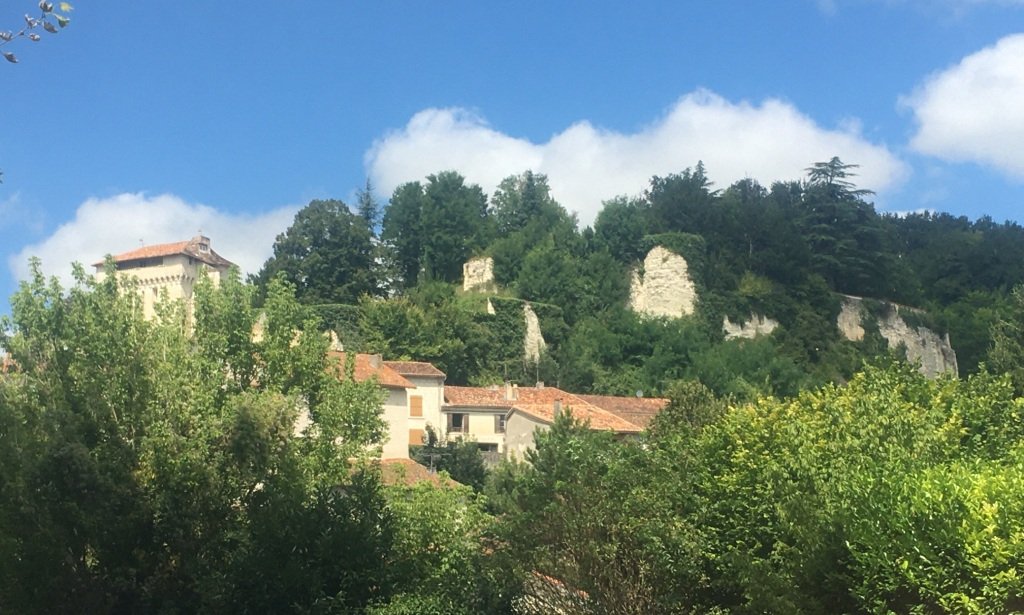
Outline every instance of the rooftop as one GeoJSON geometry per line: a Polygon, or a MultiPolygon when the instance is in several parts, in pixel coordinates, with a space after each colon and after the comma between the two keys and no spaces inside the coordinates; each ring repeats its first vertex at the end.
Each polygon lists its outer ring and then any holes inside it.
{"type": "Polygon", "coordinates": [[[645,398],[579,394],[578,397],[586,402],[613,414],[642,428],[646,428],[657,414],[667,406],[670,400],[665,398],[645,398]]]}
{"type": "Polygon", "coordinates": [[[479,387],[445,386],[444,391],[446,408],[476,408],[503,409],[510,412],[519,411],[541,421],[549,423],[553,422],[555,401],[560,401],[564,411],[570,411],[576,418],[589,422],[592,428],[623,433],[637,433],[643,430],[654,416],[668,403],[666,399],[641,399],[624,397],[579,395],[567,392],[553,386],[523,387],[505,385],[503,386],[479,387]]]}
{"type": "MultiPolygon", "coordinates": [[[[355,354],[354,378],[359,383],[375,377],[379,385],[388,388],[413,389],[415,385],[382,361],[380,355],[355,354]]],[[[343,352],[329,351],[328,356],[338,360],[338,368],[339,376],[343,375],[347,355],[343,352]]]]}
{"type": "MultiPolygon", "coordinates": [[[[181,255],[192,257],[215,268],[224,269],[231,267],[233,263],[222,257],[211,249],[209,238],[198,234],[190,240],[145,246],[113,256],[114,263],[122,265],[153,258],[181,255]]],[[[98,269],[102,267],[106,261],[102,260],[92,264],[98,269]]]]}
{"type": "Polygon", "coordinates": [[[428,376],[444,378],[446,375],[432,364],[428,362],[406,361],[384,361],[384,364],[398,373],[404,376],[428,376]]]}
{"type": "MultiPolygon", "coordinates": [[[[638,433],[642,431],[641,427],[612,413],[587,403],[575,396],[571,396],[572,400],[562,400],[562,412],[571,414],[575,418],[589,423],[591,428],[597,430],[609,430],[619,433],[638,433]]],[[[554,411],[554,403],[516,403],[509,412],[520,412],[547,423],[553,423],[555,418],[554,411]]]]}

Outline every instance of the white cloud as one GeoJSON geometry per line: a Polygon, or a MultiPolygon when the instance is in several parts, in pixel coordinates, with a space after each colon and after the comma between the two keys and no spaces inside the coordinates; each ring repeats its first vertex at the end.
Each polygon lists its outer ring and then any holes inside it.
{"type": "Polygon", "coordinates": [[[645,128],[629,134],[605,130],[581,120],[541,144],[500,133],[479,116],[462,109],[427,109],[415,114],[404,128],[384,135],[366,152],[366,165],[375,184],[386,195],[403,182],[423,179],[428,174],[453,168],[490,193],[505,176],[529,169],[548,175],[554,197],[568,209],[579,213],[582,224],[591,224],[603,201],[624,194],[640,194],[653,176],[679,172],[702,160],[714,184],[721,189],[747,176],[767,185],[774,181],[802,178],[808,165],[835,157],[860,165],[858,185],[880,192],[896,184],[908,174],[908,167],[883,145],[873,144],[861,136],[858,122],[847,118],[837,129],[823,128],[789,104],[772,98],[758,105],[745,102],[733,103],[707,90],[699,90],[682,97],[664,115],[645,128]]]}
{"type": "Polygon", "coordinates": [[[1024,150],[1019,146],[1024,139],[1024,34],[1015,34],[1002,39],[994,45],[966,57],[957,64],[930,77],[910,95],[901,99],[900,103],[912,109],[919,127],[911,142],[911,148],[950,161],[962,162],[967,161],[990,165],[1011,176],[1024,179],[1024,150]]]}
{"type": "Polygon", "coordinates": [[[28,260],[32,255],[41,258],[45,273],[59,276],[66,285],[71,281],[71,262],[80,262],[91,272],[91,264],[100,260],[108,253],[118,253],[134,249],[140,245],[140,240],[148,245],[186,240],[200,231],[211,238],[212,247],[219,254],[237,264],[244,273],[257,271],[271,254],[274,238],[290,225],[298,208],[290,206],[255,215],[225,213],[204,205],[187,203],[177,196],[165,194],[151,197],[141,193],[124,193],[104,199],[91,198],[78,207],[74,219],[60,226],[52,235],[8,258],[9,266],[16,279],[26,279],[28,272],[28,260]]]}

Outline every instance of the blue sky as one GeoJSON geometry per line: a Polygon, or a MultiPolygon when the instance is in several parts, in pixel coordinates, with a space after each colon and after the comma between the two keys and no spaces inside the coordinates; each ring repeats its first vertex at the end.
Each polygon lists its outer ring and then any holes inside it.
{"type": "MultiPolygon", "coordinates": [[[[349,198],[370,177],[382,203],[397,184],[453,167],[490,192],[502,177],[530,168],[548,175],[556,198],[588,225],[605,198],[642,192],[650,176],[683,170],[702,159],[717,188],[739,179],[799,179],[805,166],[835,155],[860,166],[860,184],[875,191],[880,211],[939,210],[962,215],[1024,220],[1024,0],[853,0],[766,2],[253,2],[78,0],[68,29],[34,43],[20,39],[2,48],[19,56],[18,65],[0,61],[0,170],[0,296],[10,297],[30,255],[39,255],[48,272],[67,277],[69,261],[93,262],[106,253],[188,238],[200,230],[212,237],[214,248],[249,271],[256,271],[298,208],[314,198],[349,198]]],[[[37,13],[34,0],[0,0],[0,29],[20,29],[24,12],[37,13]]]]}

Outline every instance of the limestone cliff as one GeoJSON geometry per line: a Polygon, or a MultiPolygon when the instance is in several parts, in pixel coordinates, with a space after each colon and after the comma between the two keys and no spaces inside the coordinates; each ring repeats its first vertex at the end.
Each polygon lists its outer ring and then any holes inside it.
{"type": "Polygon", "coordinates": [[[524,303],[523,309],[525,322],[524,351],[524,357],[529,361],[536,363],[540,358],[542,351],[546,349],[546,344],[541,331],[539,320],[535,312],[532,308],[529,303],[524,303]]]}
{"type": "Polygon", "coordinates": [[[663,316],[673,318],[694,314],[697,298],[695,283],[689,276],[688,265],[684,258],[661,246],[656,246],[647,255],[643,263],[642,272],[636,269],[631,273],[630,306],[633,311],[650,316],[663,316]]]}
{"type": "Polygon", "coordinates": [[[760,315],[752,314],[749,320],[736,323],[731,322],[728,317],[724,317],[723,324],[723,331],[727,340],[739,338],[750,339],[765,335],[769,335],[778,327],[779,323],[773,319],[760,315]]]}
{"type": "MultiPolygon", "coordinates": [[[[901,311],[914,313],[918,310],[885,302],[884,309],[876,316],[879,332],[890,348],[896,348],[901,345],[905,346],[907,359],[920,363],[921,372],[931,378],[947,371],[957,376],[958,370],[955,352],[950,345],[948,335],[940,337],[937,333],[923,326],[911,326],[901,315],[901,311]]],[[[843,295],[841,311],[837,320],[837,327],[846,339],[857,341],[863,340],[865,334],[864,323],[868,315],[863,298],[843,295]]]]}

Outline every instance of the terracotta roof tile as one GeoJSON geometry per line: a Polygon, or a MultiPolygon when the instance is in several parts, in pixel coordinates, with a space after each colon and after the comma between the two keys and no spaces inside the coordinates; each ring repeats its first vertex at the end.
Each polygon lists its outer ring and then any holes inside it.
{"type": "Polygon", "coordinates": [[[517,399],[512,400],[506,399],[506,389],[504,385],[495,387],[472,387],[450,386],[446,385],[444,389],[446,402],[450,405],[457,406],[470,406],[504,408],[510,408],[518,402],[529,404],[536,403],[552,403],[557,399],[567,400],[575,396],[570,393],[554,387],[516,387],[513,392],[517,399]]]}
{"type": "MultiPolygon", "coordinates": [[[[210,265],[217,267],[228,268],[234,264],[222,257],[211,249],[200,251],[200,237],[195,237],[190,240],[145,246],[113,256],[114,263],[125,263],[131,261],[168,256],[183,255],[190,256],[210,265]]],[[[92,265],[99,267],[103,265],[105,261],[101,260],[92,265]]]]}
{"type": "MultiPolygon", "coordinates": [[[[563,400],[562,411],[571,413],[575,418],[589,423],[591,428],[597,430],[609,430],[619,433],[638,433],[642,431],[641,427],[612,413],[587,403],[572,395],[573,399],[563,400]]],[[[554,423],[554,404],[528,403],[516,403],[509,412],[518,411],[547,423],[554,423]]]]}
{"type": "Polygon", "coordinates": [[[431,473],[428,468],[411,459],[401,458],[379,460],[383,484],[391,486],[398,485],[412,486],[420,482],[427,481],[439,486],[453,486],[459,484],[449,478],[445,478],[436,473],[431,473]]]}
{"type": "Polygon", "coordinates": [[[404,376],[426,376],[445,377],[446,375],[432,364],[428,362],[404,361],[384,361],[384,364],[404,376]]]}
{"type": "MultiPolygon", "coordinates": [[[[512,393],[517,399],[509,400],[505,386],[477,387],[445,386],[445,399],[447,408],[473,407],[506,409],[510,412],[517,410],[539,420],[550,423],[554,421],[554,402],[560,399],[563,409],[570,410],[579,419],[590,422],[592,429],[611,430],[621,433],[638,433],[645,426],[602,406],[589,402],[583,396],[567,392],[555,387],[516,387],[512,393]]],[[[606,405],[624,408],[637,401],[636,399],[599,396],[593,396],[603,401],[606,405]]],[[[646,408],[658,405],[654,400],[641,400],[644,404],[632,404],[646,408]]]]}
{"type": "MultiPolygon", "coordinates": [[[[408,389],[415,388],[415,385],[381,361],[379,355],[357,354],[355,359],[354,376],[356,381],[361,382],[375,377],[378,383],[383,387],[408,389]]],[[[329,351],[328,356],[338,360],[337,368],[339,376],[343,375],[346,358],[346,352],[329,351]]]]}
{"type": "Polygon", "coordinates": [[[667,406],[670,400],[663,398],[641,398],[580,394],[576,396],[595,406],[622,418],[642,428],[646,428],[657,414],[667,406]]]}

